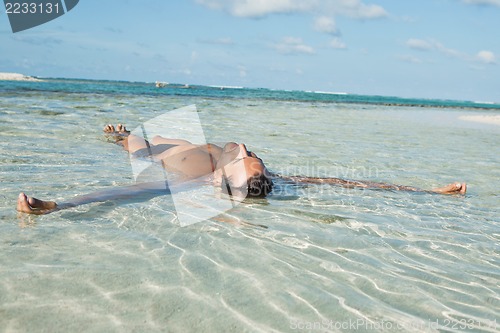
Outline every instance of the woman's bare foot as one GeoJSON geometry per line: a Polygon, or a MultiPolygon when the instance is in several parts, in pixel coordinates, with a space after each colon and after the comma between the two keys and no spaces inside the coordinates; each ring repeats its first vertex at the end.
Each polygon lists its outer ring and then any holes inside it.
{"type": "Polygon", "coordinates": [[[116,142],[121,141],[125,139],[129,136],[130,132],[126,129],[125,125],[119,124],[115,127],[111,124],[109,124],[104,127],[104,132],[106,133],[107,137],[111,138],[116,142]]]}
{"type": "Polygon", "coordinates": [[[17,211],[30,214],[34,214],[38,215],[47,214],[57,210],[58,207],[56,202],[48,201],[44,201],[31,197],[26,196],[24,193],[20,193],[18,197],[17,206],[17,211]]]}
{"type": "Polygon", "coordinates": [[[442,194],[465,194],[467,189],[466,183],[460,183],[456,182],[458,183],[453,183],[441,188],[436,188],[431,191],[437,193],[442,194]]]}

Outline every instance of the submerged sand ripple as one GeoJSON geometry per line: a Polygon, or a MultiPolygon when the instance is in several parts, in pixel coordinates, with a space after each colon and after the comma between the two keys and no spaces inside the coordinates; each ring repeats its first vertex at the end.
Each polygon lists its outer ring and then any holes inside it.
{"type": "Polygon", "coordinates": [[[500,115],[466,115],[464,116],[460,116],[459,119],[467,121],[489,124],[500,126],[500,115]]]}

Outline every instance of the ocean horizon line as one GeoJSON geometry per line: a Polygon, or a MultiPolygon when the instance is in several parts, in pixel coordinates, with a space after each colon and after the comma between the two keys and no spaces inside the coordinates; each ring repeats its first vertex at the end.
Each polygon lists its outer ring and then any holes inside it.
{"type": "MultiPolygon", "coordinates": [[[[236,92],[233,94],[229,93],[226,97],[257,98],[283,100],[308,101],[355,104],[366,104],[396,106],[419,107],[454,108],[468,108],[494,110],[500,110],[500,102],[447,99],[443,98],[411,97],[370,94],[369,95],[339,91],[313,90],[295,90],[261,87],[249,87],[225,84],[197,84],[180,83],[160,81],[153,82],[145,81],[137,81],[110,79],[96,79],[80,78],[58,77],[48,77],[28,75],[16,73],[8,73],[0,72],[0,81],[6,81],[27,82],[35,84],[38,83],[59,81],[68,82],[114,83],[119,84],[134,84],[149,87],[158,91],[173,89],[175,90],[180,89],[191,91],[193,93],[182,93],[182,95],[196,95],[202,90],[207,90],[231,92],[236,92]],[[244,91],[248,92],[242,96],[235,96],[244,91]],[[160,87],[155,86],[158,82],[162,83],[160,87]]],[[[223,97],[218,94],[212,97],[223,97]]],[[[206,91],[200,95],[206,96],[206,91]]]]}

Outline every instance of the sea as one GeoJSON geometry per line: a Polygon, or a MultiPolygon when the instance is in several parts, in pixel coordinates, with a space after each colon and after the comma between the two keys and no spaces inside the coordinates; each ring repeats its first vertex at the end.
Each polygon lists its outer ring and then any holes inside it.
{"type": "Polygon", "coordinates": [[[500,104],[471,101],[430,100],[334,93],[169,84],[159,89],[154,83],[61,79],[53,78],[36,82],[0,81],[0,331],[9,332],[500,332],[500,126],[494,122],[475,122],[470,119],[493,119],[500,114],[500,104]],[[15,212],[19,192],[60,203],[83,194],[135,183],[129,155],[103,135],[104,125],[122,123],[132,129],[170,111],[194,105],[207,143],[241,142],[258,155],[272,172],[289,176],[330,177],[391,183],[430,189],[459,181],[468,183],[467,195],[447,195],[313,184],[301,186],[277,181],[273,192],[265,199],[251,199],[200,222],[182,226],[170,196],[93,203],[37,217],[15,212]]]}

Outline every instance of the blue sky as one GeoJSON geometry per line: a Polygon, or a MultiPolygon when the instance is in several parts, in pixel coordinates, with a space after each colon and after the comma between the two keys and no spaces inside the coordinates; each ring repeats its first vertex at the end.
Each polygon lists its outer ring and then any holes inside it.
{"type": "Polygon", "coordinates": [[[34,76],[142,81],[153,82],[157,80],[178,83],[256,87],[279,89],[345,92],[358,94],[500,102],[500,0],[372,0],[81,0],[74,9],[58,19],[32,29],[13,34],[4,10],[0,15],[0,72],[16,72],[34,76]]]}

